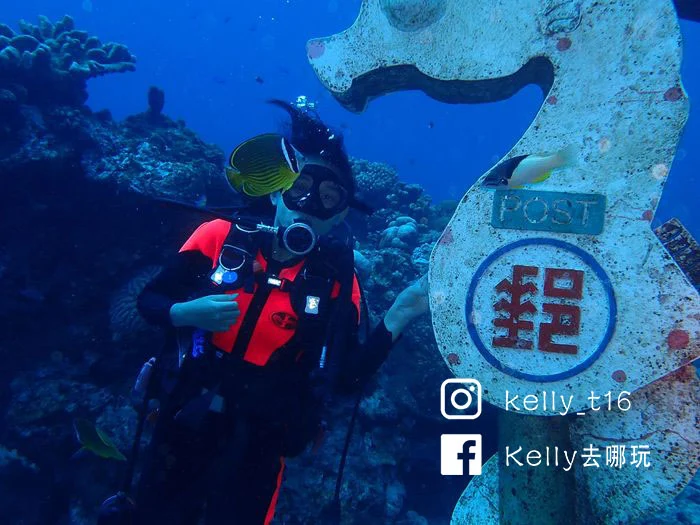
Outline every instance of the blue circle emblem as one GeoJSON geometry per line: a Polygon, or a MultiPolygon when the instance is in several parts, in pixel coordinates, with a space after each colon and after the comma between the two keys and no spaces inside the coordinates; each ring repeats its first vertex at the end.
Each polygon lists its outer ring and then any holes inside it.
{"type": "Polygon", "coordinates": [[[617,313],[617,305],[611,281],[605,271],[591,255],[579,248],[569,243],[555,239],[541,238],[531,238],[519,240],[501,247],[489,255],[479,266],[472,279],[467,294],[465,311],[468,331],[472,340],[480,353],[488,363],[509,376],[535,382],[551,382],[569,378],[577,375],[592,365],[600,356],[610,342],[615,329],[617,313]],[[607,299],[609,309],[607,326],[601,341],[593,353],[583,361],[570,369],[548,375],[533,374],[520,371],[506,365],[489,351],[481,338],[473,321],[474,296],[478,283],[488,268],[499,258],[509,252],[522,247],[534,245],[545,245],[565,250],[573,254],[589,266],[601,283],[607,299]]]}
{"type": "Polygon", "coordinates": [[[233,271],[225,271],[223,274],[222,278],[223,282],[227,283],[228,284],[234,283],[237,279],[238,277],[237,272],[233,271]]]}

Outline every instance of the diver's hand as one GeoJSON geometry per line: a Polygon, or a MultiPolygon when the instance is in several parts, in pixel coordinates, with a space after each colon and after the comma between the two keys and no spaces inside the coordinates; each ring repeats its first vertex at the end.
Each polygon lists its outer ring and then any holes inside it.
{"type": "Polygon", "coordinates": [[[397,297],[384,318],[384,323],[386,327],[392,334],[394,341],[398,336],[412,320],[429,311],[428,284],[427,274],[403,290],[397,297]]]}
{"type": "Polygon", "coordinates": [[[222,294],[220,295],[211,295],[180,303],[174,304],[170,310],[170,315],[173,326],[178,327],[186,326],[199,328],[211,332],[219,332],[228,330],[237,320],[240,314],[236,298],[238,294],[222,294]]]}

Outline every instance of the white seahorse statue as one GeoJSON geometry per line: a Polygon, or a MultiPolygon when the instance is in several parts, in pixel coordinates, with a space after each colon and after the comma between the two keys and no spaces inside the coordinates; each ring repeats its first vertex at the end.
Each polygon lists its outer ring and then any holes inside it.
{"type": "MultiPolygon", "coordinates": [[[[595,431],[602,440],[650,445],[660,455],[648,470],[610,469],[584,473],[589,491],[602,490],[592,510],[597,519],[629,522],[664,506],[699,469],[700,433],[696,425],[698,378],[684,366],[700,354],[700,303],[697,292],[649,228],[688,116],[689,102],[680,78],[681,36],[672,0],[364,0],[357,20],[346,32],[307,43],[308,59],[323,84],[350,110],[362,111],[370,99],[395,90],[420,89],[432,97],[450,103],[477,103],[505,99],[530,82],[542,87],[544,102],[532,124],[503,160],[467,191],[433,252],[430,266],[431,308],[438,347],[456,377],[478,377],[485,388],[484,400],[504,408],[504,389],[521,396],[550,389],[561,394],[580,393],[570,410],[585,411],[587,392],[634,392],[631,410],[588,414],[571,426],[572,442],[595,431]],[[578,165],[563,167],[543,183],[510,193],[485,187],[482,182],[504,162],[516,156],[558,151],[572,144],[578,149],[578,165]]],[[[454,523],[489,523],[496,519],[483,502],[487,491],[493,504],[494,460],[467,490],[455,512],[454,523]]]]}

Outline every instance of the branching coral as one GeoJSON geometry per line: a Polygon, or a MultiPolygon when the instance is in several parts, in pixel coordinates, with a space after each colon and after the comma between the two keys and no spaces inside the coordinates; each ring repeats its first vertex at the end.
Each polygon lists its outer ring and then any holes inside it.
{"type": "Polygon", "coordinates": [[[0,24],[0,90],[5,89],[13,93],[19,102],[41,105],[46,104],[60,104],[81,105],[87,98],[86,79],[114,72],[134,71],[136,59],[123,44],[111,43],[103,44],[100,40],[84,31],[76,30],[73,19],[67,15],[54,24],[46,16],[40,16],[38,26],[22,20],[19,24],[19,34],[7,25],[0,24]]]}

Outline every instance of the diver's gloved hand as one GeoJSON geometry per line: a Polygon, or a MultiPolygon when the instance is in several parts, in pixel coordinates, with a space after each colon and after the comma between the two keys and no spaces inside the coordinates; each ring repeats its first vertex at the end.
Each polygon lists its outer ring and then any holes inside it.
{"type": "Polygon", "coordinates": [[[211,295],[180,303],[174,304],[170,310],[170,315],[173,326],[178,327],[193,327],[212,332],[227,331],[237,320],[240,314],[239,308],[236,299],[238,294],[223,294],[219,295],[211,295]]]}
{"type": "Polygon", "coordinates": [[[403,290],[396,298],[393,304],[388,311],[384,319],[384,323],[386,327],[392,334],[394,342],[399,335],[411,321],[429,311],[429,290],[427,274],[403,290]]]}

